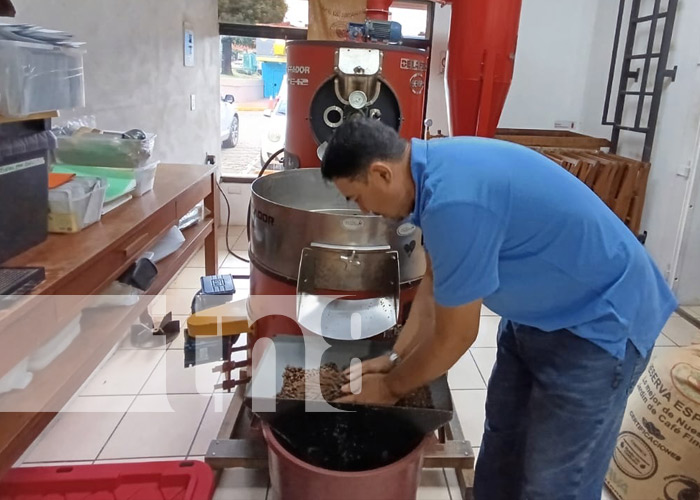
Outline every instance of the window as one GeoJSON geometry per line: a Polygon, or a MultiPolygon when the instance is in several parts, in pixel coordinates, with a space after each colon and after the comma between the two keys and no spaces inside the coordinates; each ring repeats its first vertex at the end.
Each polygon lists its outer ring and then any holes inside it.
{"type": "MultiPolygon", "coordinates": [[[[231,24],[283,29],[287,32],[298,31],[301,36],[308,26],[308,0],[219,0],[219,23],[224,24],[231,24]]],[[[396,0],[390,8],[391,20],[398,22],[402,25],[403,36],[415,38],[429,38],[430,28],[429,24],[431,3],[427,1],[417,0],[396,0]]],[[[282,36],[282,38],[290,38],[294,37],[282,36]]]]}
{"type": "MultiPolygon", "coordinates": [[[[308,26],[308,0],[219,0],[219,14],[221,41],[221,124],[222,149],[221,160],[222,174],[227,177],[250,178],[256,177],[262,165],[275,152],[284,147],[287,105],[286,92],[286,51],[285,44],[287,40],[305,40],[308,26]]],[[[425,48],[430,44],[433,3],[422,0],[396,0],[390,8],[391,20],[401,23],[406,45],[425,48]]],[[[277,160],[270,165],[273,170],[282,166],[277,160]]]]}

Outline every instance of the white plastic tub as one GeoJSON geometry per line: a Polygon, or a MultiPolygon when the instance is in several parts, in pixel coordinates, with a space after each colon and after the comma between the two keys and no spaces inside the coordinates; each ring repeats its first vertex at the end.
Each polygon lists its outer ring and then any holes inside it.
{"type": "Polygon", "coordinates": [[[93,190],[83,195],[74,197],[69,192],[56,190],[49,190],[49,232],[72,233],[77,232],[94,223],[98,222],[101,218],[107,186],[105,179],[98,179],[98,183],[93,190]]]}
{"type": "Polygon", "coordinates": [[[134,196],[140,197],[153,189],[157,168],[160,162],[155,162],[133,170],[136,183],[136,187],[133,193],[134,196]]]}

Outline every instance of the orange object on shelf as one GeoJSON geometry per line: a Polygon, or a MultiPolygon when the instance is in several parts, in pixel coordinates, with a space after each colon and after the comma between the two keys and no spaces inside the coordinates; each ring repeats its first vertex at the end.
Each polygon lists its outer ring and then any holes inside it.
{"type": "Polygon", "coordinates": [[[53,189],[63,185],[67,183],[75,177],[75,174],[61,173],[49,173],[49,177],[48,181],[49,189],[53,189]]]}

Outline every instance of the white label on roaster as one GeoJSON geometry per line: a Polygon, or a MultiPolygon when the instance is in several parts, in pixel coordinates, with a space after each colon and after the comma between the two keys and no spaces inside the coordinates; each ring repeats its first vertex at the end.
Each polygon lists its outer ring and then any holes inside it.
{"type": "Polygon", "coordinates": [[[346,218],[348,219],[344,219],[342,223],[345,228],[349,230],[356,230],[362,227],[364,224],[363,220],[359,218],[346,218]]]}
{"type": "Polygon", "coordinates": [[[414,233],[416,229],[415,225],[411,223],[405,223],[400,225],[397,229],[397,233],[398,235],[403,237],[408,236],[414,233]]]}

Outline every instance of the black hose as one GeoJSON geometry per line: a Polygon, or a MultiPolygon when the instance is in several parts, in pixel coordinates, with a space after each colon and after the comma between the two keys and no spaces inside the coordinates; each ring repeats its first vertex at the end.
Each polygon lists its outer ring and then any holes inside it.
{"type": "MultiPolygon", "coordinates": [[[[246,263],[250,263],[250,260],[238,255],[230,248],[229,239],[229,227],[231,215],[231,207],[225,193],[217,181],[217,186],[222,195],[227,208],[227,217],[225,234],[226,246],[228,253],[238,260],[246,263]]],[[[274,159],[282,153],[284,152],[284,148],[281,149],[272,154],[263,165],[257,177],[260,178],[274,159]]],[[[246,221],[246,234],[249,242],[250,238],[250,227],[251,203],[249,202],[246,221]]]]}

